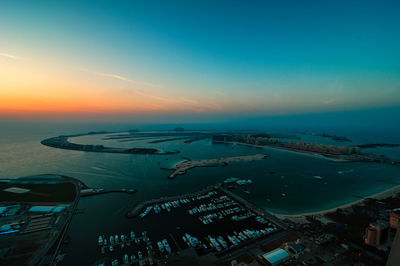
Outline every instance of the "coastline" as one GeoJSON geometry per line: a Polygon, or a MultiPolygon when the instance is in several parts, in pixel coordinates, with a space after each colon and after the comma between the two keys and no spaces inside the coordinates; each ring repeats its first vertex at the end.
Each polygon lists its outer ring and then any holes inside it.
{"type": "Polygon", "coordinates": [[[260,148],[267,149],[265,148],[270,149],[279,150],[291,153],[303,155],[308,156],[315,158],[319,158],[328,160],[336,162],[350,162],[347,160],[343,159],[339,159],[325,156],[320,154],[309,152],[303,151],[299,151],[288,149],[281,147],[277,147],[262,145],[249,144],[245,143],[237,142],[232,142],[233,144],[238,145],[242,145],[260,148]]]}
{"type": "Polygon", "coordinates": [[[377,193],[370,195],[358,200],[347,203],[334,207],[323,210],[311,212],[307,212],[296,214],[281,214],[268,210],[270,212],[274,215],[281,219],[301,219],[305,217],[306,216],[313,216],[324,215],[328,213],[337,211],[339,209],[346,209],[359,204],[368,199],[369,198],[377,199],[378,200],[394,196],[398,193],[400,193],[400,185],[396,185],[396,186],[377,193]]]}
{"type": "Polygon", "coordinates": [[[135,154],[158,155],[163,155],[176,154],[180,151],[167,151],[165,152],[161,150],[152,148],[124,148],[108,147],[101,145],[96,145],[78,144],[69,142],[69,138],[74,137],[78,137],[87,135],[104,134],[103,132],[98,133],[96,132],[91,132],[84,134],[68,135],[64,135],[56,137],[48,138],[41,141],[41,144],[49,147],[62,149],[69,150],[81,151],[86,152],[109,153],[128,154],[135,154]]]}

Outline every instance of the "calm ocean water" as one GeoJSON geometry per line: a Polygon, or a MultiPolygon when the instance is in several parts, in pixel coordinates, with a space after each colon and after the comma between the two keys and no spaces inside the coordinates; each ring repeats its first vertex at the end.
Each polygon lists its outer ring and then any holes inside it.
{"type": "MultiPolygon", "coordinates": [[[[130,231],[134,225],[123,215],[137,202],[162,196],[178,194],[197,190],[210,184],[214,184],[232,176],[252,179],[254,184],[247,188],[250,194],[244,193],[244,188],[235,191],[258,205],[274,212],[290,214],[324,209],[357,200],[357,196],[367,196],[400,184],[400,167],[380,164],[360,163],[339,163],[313,157],[271,149],[261,149],[239,145],[212,144],[209,140],[203,140],[187,145],[179,145],[179,141],[150,144],[146,141],[120,142],[113,140],[103,141],[103,135],[76,137],[71,140],[76,143],[103,144],[110,146],[133,147],[153,147],[165,150],[180,150],[181,154],[165,156],[89,153],[56,149],[41,145],[40,141],[45,138],[65,134],[81,133],[94,130],[119,130],[133,128],[128,126],[114,125],[73,125],[69,124],[49,125],[2,123],[0,127],[0,178],[10,178],[47,173],[57,173],[77,177],[92,187],[111,188],[136,188],[140,191],[136,195],[111,194],[81,199],[79,207],[84,212],[75,216],[70,227],[71,242],[66,248],[67,253],[75,255],[65,257],[65,266],[78,260],[85,263],[93,263],[99,253],[95,242],[99,233],[115,233],[115,228],[122,232],[130,231]],[[159,167],[170,167],[184,157],[200,159],[265,153],[271,156],[265,160],[250,162],[234,163],[225,167],[192,169],[187,174],[168,181],[168,172],[159,167]],[[337,173],[344,170],[351,170],[344,174],[337,173]],[[321,175],[322,180],[312,178],[321,175]]],[[[358,143],[379,142],[400,142],[399,136],[396,132],[381,134],[370,132],[354,133],[348,132],[343,134],[358,143]]],[[[400,159],[400,148],[370,150],[400,159]]],[[[330,139],[299,135],[306,141],[321,141],[329,145],[330,139]]]]}

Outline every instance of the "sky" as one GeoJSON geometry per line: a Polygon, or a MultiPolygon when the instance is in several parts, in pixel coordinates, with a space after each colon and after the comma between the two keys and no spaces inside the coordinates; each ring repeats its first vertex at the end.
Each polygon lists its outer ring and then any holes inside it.
{"type": "Polygon", "coordinates": [[[400,1],[221,1],[17,1],[0,1],[0,119],[91,121],[112,121],[145,120],[174,122],[223,121],[236,118],[293,116],[365,110],[369,113],[385,109],[392,117],[400,108],[400,26],[400,1]]]}

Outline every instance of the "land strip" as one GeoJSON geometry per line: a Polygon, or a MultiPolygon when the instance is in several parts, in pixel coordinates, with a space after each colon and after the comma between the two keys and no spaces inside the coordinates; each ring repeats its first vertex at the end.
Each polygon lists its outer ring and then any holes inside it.
{"type": "Polygon", "coordinates": [[[254,155],[241,156],[231,157],[227,157],[210,159],[202,160],[194,160],[186,159],[174,165],[173,170],[176,170],[167,177],[171,179],[175,178],[176,176],[186,174],[187,171],[194,168],[199,167],[225,166],[232,162],[247,161],[252,161],[257,160],[264,159],[269,156],[265,154],[258,154],[254,155]]]}
{"type": "Polygon", "coordinates": [[[176,154],[180,151],[173,151],[164,152],[158,149],[150,148],[126,148],[106,147],[102,145],[91,145],[71,143],[68,139],[71,137],[83,136],[88,134],[79,134],[81,135],[60,136],[47,139],[41,141],[41,144],[51,147],[56,148],[71,150],[75,150],[89,152],[115,153],[132,154],[148,154],[161,155],[176,154]]]}

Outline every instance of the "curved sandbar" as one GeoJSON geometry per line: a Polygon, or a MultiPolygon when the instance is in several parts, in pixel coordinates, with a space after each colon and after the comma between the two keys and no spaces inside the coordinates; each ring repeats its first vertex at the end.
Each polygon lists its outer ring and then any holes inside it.
{"type": "Polygon", "coordinates": [[[67,140],[71,137],[75,137],[87,135],[104,134],[104,132],[98,132],[100,133],[92,132],[88,132],[90,133],[64,136],[60,136],[46,139],[41,141],[41,144],[51,147],[56,148],[71,150],[75,150],[89,152],[117,153],[130,154],[148,154],[161,155],[176,154],[180,151],[173,151],[164,152],[158,149],[150,148],[126,148],[106,147],[102,145],[88,145],[72,143],[67,140]]]}
{"type": "Polygon", "coordinates": [[[186,159],[174,165],[175,166],[171,169],[175,171],[167,177],[170,179],[172,179],[179,175],[187,174],[186,173],[187,171],[193,168],[198,167],[203,167],[222,166],[230,164],[228,163],[243,161],[252,161],[257,160],[264,159],[268,157],[268,155],[264,154],[258,154],[254,155],[240,156],[232,157],[216,158],[212,159],[200,160],[193,160],[186,159]]]}
{"type": "Polygon", "coordinates": [[[136,189],[114,189],[110,190],[98,188],[87,188],[85,189],[81,189],[80,194],[81,197],[85,197],[102,194],[111,193],[120,193],[133,194],[138,192],[138,190],[136,189]]]}
{"type": "Polygon", "coordinates": [[[325,209],[317,211],[305,212],[294,214],[282,214],[275,212],[268,211],[275,216],[282,220],[287,219],[291,220],[295,222],[304,222],[307,215],[308,216],[323,216],[327,214],[333,213],[339,210],[339,209],[343,210],[350,209],[357,205],[364,204],[368,200],[373,199],[377,200],[381,200],[397,196],[400,192],[400,185],[396,186],[388,189],[362,198],[361,199],[342,204],[335,207],[325,209]]]}

